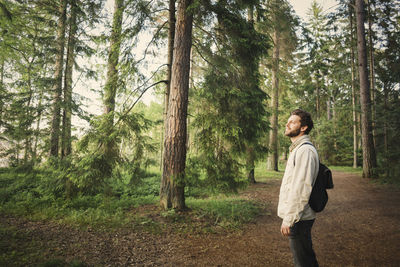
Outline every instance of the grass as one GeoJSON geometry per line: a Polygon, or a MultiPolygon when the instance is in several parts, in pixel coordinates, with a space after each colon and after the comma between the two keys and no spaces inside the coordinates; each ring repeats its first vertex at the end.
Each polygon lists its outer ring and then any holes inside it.
{"type": "Polygon", "coordinates": [[[350,166],[328,166],[331,170],[344,172],[351,173],[355,173],[361,175],[362,175],[362,168],[360,167],[354,168],[350,166]]]}
{"type": "Polygon", "coordinates": [[[255,173],[256,181],[261,182],[265,182],[271,179],[281,179],[283,176],[285,167],[283,164],[279,164],[278,168],[279,172],[275,171],[267,170],[265,162],[258,162],[256,165],[255,169],[255,173]]]}
{"type": "Polygon", "coordinates": [[[186,203],[188,207],[196,211],[197,216],[207,218],[216,225],[231,229],[238,229],[244,224],[253,221],[262,212],[263,208],[261,204],[256,202],[245,200],[238,197],[231,197],[218,196],[205,199],[199,199],[189,198],[186,203]]]}

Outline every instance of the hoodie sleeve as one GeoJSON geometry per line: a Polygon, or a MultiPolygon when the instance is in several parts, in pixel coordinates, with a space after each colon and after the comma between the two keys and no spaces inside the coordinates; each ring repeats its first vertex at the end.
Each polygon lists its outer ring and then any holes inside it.
{"type": "Polygon", "coordinates": [[[283,219],[283,223],[286,225],[291,226],[300,220],[302,213],[308,204],[309,198],[312,190],[312,186],[317,175],[318,171],[318,157],[313,148],[309,146],[304,146],[299,148],[296,154],[294,170],[294,176],[290,185],[289,184],[290,189],[289,193],[287,211],[286,215],[283,219]]]}

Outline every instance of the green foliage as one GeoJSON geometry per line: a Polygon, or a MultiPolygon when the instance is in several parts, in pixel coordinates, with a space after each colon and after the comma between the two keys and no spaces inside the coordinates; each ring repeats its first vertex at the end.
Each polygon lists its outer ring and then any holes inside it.
{"type": "Polygon", "coordinates": [[[51,219],[82,226],[91,226],[106,227],[110,228],[123,226],[134,219],[132,216],[127,216],[125,211],[141,205],[149,204],[153,204],[157,202],[157,194],[152,192],[147,191],[150,186],[156,184],[159,186],[159,181],[155,182],[153,178],[144,185],[141,189],[139,185],[135,190],[136,194],[130,193],[125,193],[118,196],[110,196],[105,192],[95,195],[86,195],[81,193],[72,198],[67,199],[56,190],[51,191],[52,184],[48,185],[51,180],[46,176],[52,173],[50,171],[36,170],[30,173],[18,172],[14,170],[1,172],[0,181],[2,187],[0,193],[0,202],[1,204],[0,213],[5,213],[29,217],[32,219],[51,219]]]}
{"type": "Polygon", "coordinates": [[[264,102],[267,96],[260,88],[260,76],[258,70],[258,61],[267,51],[269,44],[267,36],[255,30],[254,26],[244,15],[251,4],[218,2],[214,4],[207,3],[206,7],[216,19],[209,25],[203,25],[212,32],[213,39],[208,35],[204,35],[204,30],[195,30],[195,47],[200,57],[207,63],[206,67],[202,70],[203,78],[192,93],[195,100],[190,108],[194,114],[194,121],[191,127],[195,128],[194,135],[197,165],[204,174],[203,181],[216,190],[225,191],[235,191],[244,182],[241,171],[246,158],[248,149],[253,149],[256,158],[262,156],[266,151],[265,145],[261,144],[261,139],[265,134],[268,126],[264,102]],[[214,45],[218,49],[213,49],[214,45]]]}
{"type": "Polygon", "coordinates": [[[253,221],[257,216],[261,214],[262,206],[258,203],[245,200],[237,198],[216,198],[198,199],[188,198],[186,202],[189,208],[195,209],[198,216],[202,217],[204,216],[213,220],[215,225],[220,225],[229,228],[237,228],[244,224],[253,221]]]}
{"type": "Polygon", "coordinates": [[[109,127],[111,113],[103,115],[92,120],[92,127],[80,141],[78,144],[78,149],[82,154],[72,160],[73,167],[67,170],[68,179],[78,188],[83,192],[88,193],[98,193],[100,189],[104,188],[112,177],[119,179],[128,180],[128,184],[133,184],[142,177],[144,176],[146,167],[150,164],[150,160],[144,155],[155,150],[150,138],[143,133],[151,127],[151,121],[147,119],[140,113],[133,113],[127,114],[117,114],[117,121],[113,127],[109,127]],[[108,148],[111,144],[114,149],[110,151],[108,148]],[[122,150],[117,148],[124,145],[122,150]]]}
{"type": "Polygon", "coordinates": [[[188,160],[186,173],[185,182],[188,187],[189,194],[196,194],[196,188],[201,188],[200,192],[208,191],[209,193],[214,194],[220,192],[237,192],[237,189],[246,185],[247,181],[240,176],[240,170],[241,164],[234,159],[227,151],[219,151],[217,155],[213,153],[204,154],[199,157],[193,157],[188,160]]]}

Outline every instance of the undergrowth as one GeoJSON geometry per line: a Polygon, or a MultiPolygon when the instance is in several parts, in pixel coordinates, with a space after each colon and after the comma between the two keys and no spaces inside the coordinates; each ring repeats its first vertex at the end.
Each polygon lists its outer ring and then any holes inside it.
{"type": "Polygon", "coordinates": [[[115,229],[123,227],[137,227],[154,232],[158,232],[165,228],[165,224],[183,222],[189,226],[183,231],[196,231],[196,227],[206,227],[206,231],[214,227],[219,227],[223,229],[238,229],[244,224],[250,222],[261,213],[261,204],[241,199],[235,194],[226,195],[214,194],[208,189],[193,185],[186,191],[187,196],[186,203],[191,212],[187,213],[177,213],[173,211],[161,211],[161,209],[153,209],[151,216],[141,214],[136,212],[136,208],[148,205],[157,208],[159,200],[160,173],[154,168],[147,176],[132,182],[132,179],[124,179],[123,175],[113,181],[104,191],[93,194],[78,193],[68,198],[62,191],[55,188],[57,184],[57,178],[51,176],[52,173],[47,170],[35,169],[28,170],[2,169],[0,173],[0,214],[24,217],[30,220],[51,220],[59,223],[72,225],[85,228],[90,227],[99,230],[115,229]],[[164,220],[155,220],[150,217],[161,217],[164,220]]]}

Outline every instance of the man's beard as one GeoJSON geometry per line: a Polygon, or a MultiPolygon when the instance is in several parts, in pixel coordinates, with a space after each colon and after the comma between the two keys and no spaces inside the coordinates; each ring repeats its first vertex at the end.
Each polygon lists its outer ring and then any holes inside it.
{"type": "Polygon", "coordinates": [[[295,137],[299,135],[301,131],[299,127],[297,130],[294,130],[284,134],[287,136],[290,137],[295,137]]]}

